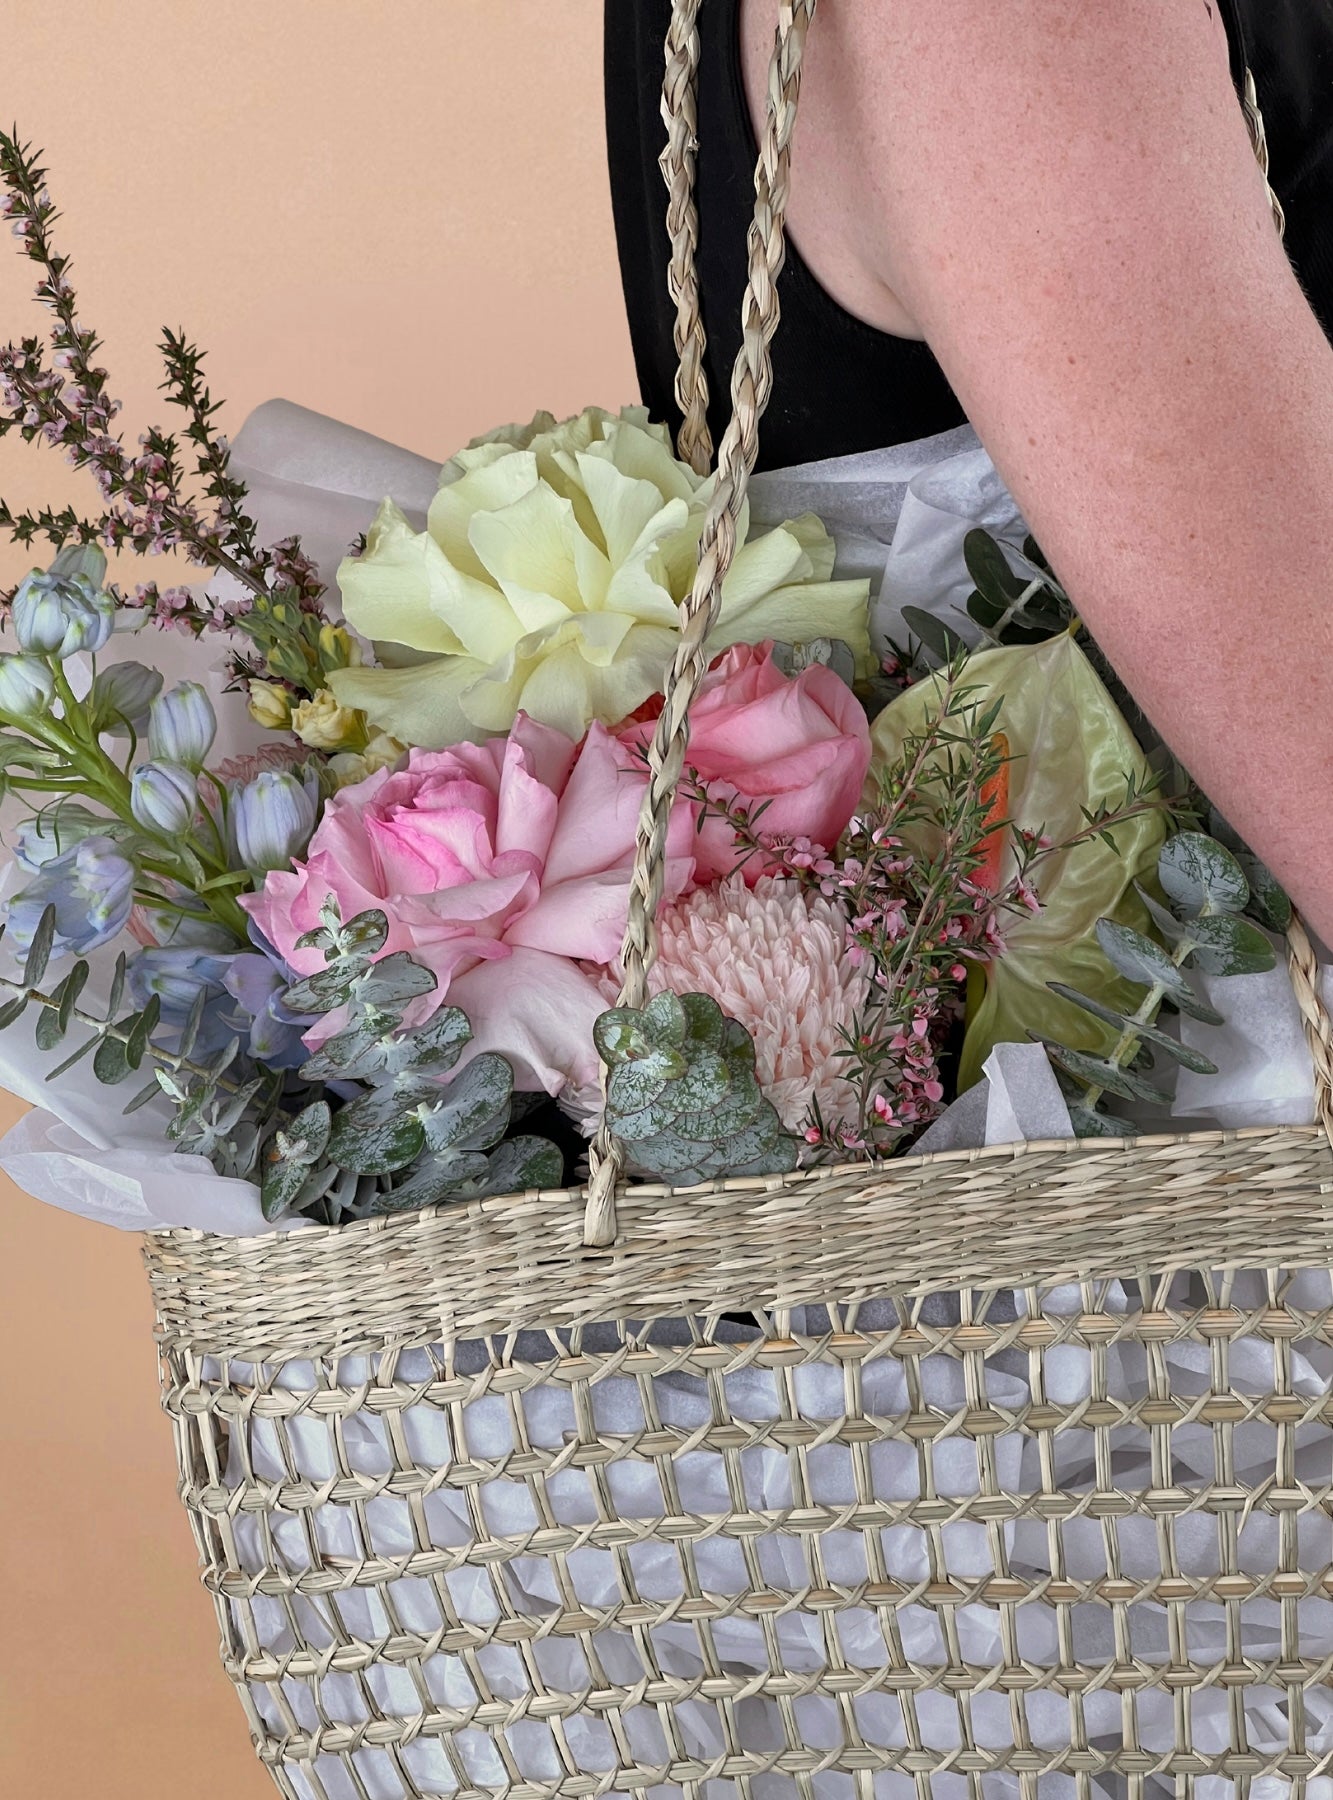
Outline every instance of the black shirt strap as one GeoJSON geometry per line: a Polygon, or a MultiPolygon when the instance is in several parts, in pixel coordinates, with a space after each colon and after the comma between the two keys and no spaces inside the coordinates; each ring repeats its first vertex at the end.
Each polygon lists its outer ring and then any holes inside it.
{"type": "Polygon", "coordinates": [[[1220,12],[1228,37],[1232,77],[1238,93],[1243,95],[1246,70],[1249,64],[1249,55],[1244,23],[1239,0],[1209,0],[1209,4],[1215,4],[1220,12]]]}

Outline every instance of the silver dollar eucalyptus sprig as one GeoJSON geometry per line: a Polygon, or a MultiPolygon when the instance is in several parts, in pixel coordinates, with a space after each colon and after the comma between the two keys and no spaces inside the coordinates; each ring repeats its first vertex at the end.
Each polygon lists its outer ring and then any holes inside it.
{"type": "Polygon", "coordinates": [[[606,1119],[638,1172],[681,1186],[693,1186],[718,1177],[787,1173],[797,1166],[797,1146],[757,1083],[754,1044],[748,1032],[706,995],[663,993],[652,998],[644,1009],[615,1008],[601,1015],[595,1026],[595,1041],[608,1070],[606,1119]]]}
{"type": "Polygon", "coordinates": [[[344,924],[332,898],[322,910],[323,925],[299,942],[324,954],[326,968],[286,989],[283,1002],[295,1013],[317,1017],[338,1014],[338,1029],[300,1069],[301,1080],[325,1091],[270,1136],[263,1154],[262,1197],[266,1217],[302,1212],[331,1223],[561,1183],[564,1159],[557,1147],[537,1137],[507,1137],[513,1102],[513,1071],[502,1055],[482,1052],[445,1083],[473,1034],[464,1013],[445,1006],[419,1027],[404,1026],[404,1014],[411,1002],[436,988],[435,976],[402,952],[382,956],[389,924],[381,911],[369,911],[344,924]]]}
{"type": "Polygon", "coordinates": [[[1273,944],[1244,914],[1254,912],[1268,924],[1290,908],[1267,872],[1254,865],[1264,880],[1255,890],[1238,860],[1223,844],[1199,832],[1183,832],[1168,841],[1159,859],[1158,878],[1167,906],[1139,885],[1138,891],[1161,936],[1161,943],[1111,919],[1098,920],[1097,935],[1103,952],[1121,975],[1147,990],[1133,1015],[1124,1015],[1062,983],[1049,983],[1050,988],[1119,1033],[1107,1055],[1098,1057],[1039,1037],[1064,1081],[1076,1136],[1135,1136],[1137,1127],[1102,1110],[1107,1095],[1148,1106],[1169,1104],[1170,1095],[1144,1074],[1159,1054],[1199,1074],[1217,1073],[1212,1061],[1155,1024],[1164,1004],[1200,1022],[1220,1027],[1224,1019],[1200,998],[1184,972],[1189,968],[1224,976],[1265,971],[1275,966],[1273,944]]]}

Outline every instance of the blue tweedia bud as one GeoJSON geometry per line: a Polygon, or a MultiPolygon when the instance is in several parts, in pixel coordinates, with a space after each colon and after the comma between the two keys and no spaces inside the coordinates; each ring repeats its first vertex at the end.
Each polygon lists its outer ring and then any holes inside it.
{"type": "Polygon", "coordinates": [[[21,582],[12,601],[12,616],[20,648],[31,654],[61,659],[80,652],[97,653],[107,644],[113,632],[116,607],[113,599],[84,574],[63,575],[34,569],[21,582]]]}
{"type": "Polygon", "coordinates": [[[188,832],[194,820],[198,801],[196,777],[188,768],[176,763],[149,761],[135,770],[131,778],[131,809],[135,820],[147,830],[163,837],[176,838],[188,832]]]}
{"type": "Polygon", "coordinates": [[[54,694],[54,677],[46,663],[33,656],[7,654],[0,657],[0,712],[14,719],[41,718],[49,712],[54,694]]]}
{"type": "Polygon", "coordinates": [[[318,817],[317,789],[313,771],[308,776],[293,770],[263,771],[250,782],[232,791],[229,818],[233,849],[238,862],[257,877],[276,869],[287,869],[306,848],[318,817]]]}
{"type": "Polygon", "coordinates": [[[134,902],[135,866],[116,842],[105,836],[89,836],[71,850],[45,863],[36,878],[11,899],[6,913],[10,940],[22,951],[29,949],[46,908],[56,907],[55,953],[84,955],[113,939],[125,928],[134,902]]]}
{"type": "Polygon", "coordinates": [[[179,684],[153,701],[149,713],[149,749],[152,760],[180,764],[197,773],[202,767],[216,736],[217,726],[215,714],[204,688],[199,683],[186,681],[179,684]]]}
{"type": "Polygon", "coordinates": [[[96,729],[114,736],[127,736],[131,729],[141,737],[146,729],[149,708],[163,688],[163,677],[160,672],[137,663],[127,662],[113,664],[99,671],[94,681],[88,703],[88,710],[96,729]]]}

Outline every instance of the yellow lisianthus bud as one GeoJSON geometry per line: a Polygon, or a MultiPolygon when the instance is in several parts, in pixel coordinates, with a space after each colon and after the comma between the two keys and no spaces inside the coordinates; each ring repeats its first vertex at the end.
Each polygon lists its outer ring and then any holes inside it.
{"type": "Polygon", "coordinates": [[[371,738],[364,751],[340,754],[331,758],[329,767],[335,778],[339,789],[363,781],[378,770],[396,764],[406,753],[406,746],[388,734],[380,733],[371,738]]]}
{"type": "Polygon", "coordinates": [[[364,738],[364,718],[358,711],[340,705],[334,695],[326,688],[320,690],[313,698],[303,701],[291,711],[291,728],[302,742],[314,749],[336,751],[355,748],[364,738]]]}
{"type": "Polygon", "coordinates": [[[248,685],[249,696],[248,709],[251,718],[264,729],[286,730],[291,722],[291,704],[289,691],[279,684],[253,679],[248,685]]]}
{"type": "Polygon", "coordinates": [[[319,633],[319,653],[322,667],[325,671],[360,666],[363,659],[360,645],[344,627],[325,622],[319,633]]]}

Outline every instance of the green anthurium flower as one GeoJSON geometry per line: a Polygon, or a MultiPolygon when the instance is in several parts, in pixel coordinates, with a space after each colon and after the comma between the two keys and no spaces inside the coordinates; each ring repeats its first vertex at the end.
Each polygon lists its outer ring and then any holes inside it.
{"type": "MultiPolygon", "coordinates": [[[[1007,948],[972,985],[959,1087],[974,1085],[992,1048],[1001,1041],[1026,1041],[1032,1031],[1079,1050],[1102,1051],[1115,1034],[1077,1006],[1050,991],[1049,982],[1061,982],[1120,1012],[1133,1012],[1142,992],[1116,974],[1097,944],[1095,922],[1104,916],[1143,931],[1151,924],[1132,884],[1152,881],[1166,832],[1161,813],[1150,810],[1114,828],[1114,849],[1095,836],[1042,860],[1033,877],[1042,903],[1039,914],[1012,913],[1001,926],[1007,948]]],[[[1000,701],[995,730],[1005,735],[1011,756],[1008,809],[1013,825],[1061,845],[1087,828],[1086,811],[1123,804],[1129,777],[1142,787],[1150,773],[1142,751],[1091,665],[1069,632],[1041,643],[988,650],[969,657],[962,683],[979,712],[1000,701]]],[[[905,739],[921,732],[940,709],[940,678],[931,677],[910,688],[879,715],[872,728],[874,753],[869,780],[899,759],[905,739]]],[[[1011,852],[1002,880],[1014,871],[1011,852]]]]}

